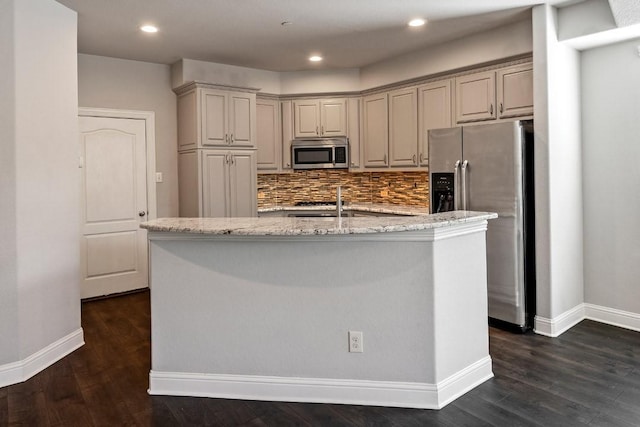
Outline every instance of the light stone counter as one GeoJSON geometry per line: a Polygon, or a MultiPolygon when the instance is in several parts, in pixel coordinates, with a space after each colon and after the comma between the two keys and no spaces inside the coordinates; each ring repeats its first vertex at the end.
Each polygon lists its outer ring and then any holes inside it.
{"type": "Polygon", "coordinates": [[[142,224],[149,236],[151,267],[152,367],[149,377],[149,394],[260,400],[356,404],[439,409],[493,376],[488,340],[486,258],[486,232],[488,220],[496,217],[494,213],[458,211],[440,214],[393,217],[300,218],[278,217],[246,218],[164,218],[142,224]],[[361,352],[349,352],[349,330],[362,333],[361,352]]]}
{"type": "MultiPolygon", "coordinates": [[[[144,223],[140,226],[152,232],[167,232],[220,235],[271,236],[359,234],[416,231],[447,227],[473,222],[484,221],[497,217],[496,213],[464,211],[454,211],[441,214],[408,216],[384,217],[304,218],[278,217],[248,218],[162,218],[144,223]]],[[[404,212],[411,210],[406,208],[404,212]]]]}

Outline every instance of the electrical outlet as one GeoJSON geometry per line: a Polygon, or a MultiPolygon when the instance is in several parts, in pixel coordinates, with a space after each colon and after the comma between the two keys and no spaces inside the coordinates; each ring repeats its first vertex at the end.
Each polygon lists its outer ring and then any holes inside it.
{"type": "Polygon", "coordinates": [[[163,181],[163,173],[161,172],[156,172],[156,183],[162,183],[163,181]]]}
{"type": "Polygon", "coordinates": [[[349,345],[349,352],[362,353],[363,351],[363,333],[360,331],[348,331],[349,345]]]}

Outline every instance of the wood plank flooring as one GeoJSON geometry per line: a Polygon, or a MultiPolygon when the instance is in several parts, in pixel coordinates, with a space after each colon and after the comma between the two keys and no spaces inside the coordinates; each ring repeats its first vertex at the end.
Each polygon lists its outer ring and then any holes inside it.
{"type": "Polygon", "coordinates": [[[82,303],[82,318],[86,345],[26,382],[0,389],[0,426],[349,426],[596,426],[640,427],[640,333],[588,321],[584,321],[560,337],[553,339],[532,334],[516,335],[495,329],[490,330],[490,342],[495,378],[481,385],[439,411],[343,405],[308,404],[179,397],[149,396],[147,392],[150,363],[150,312],[148,291],[129,295],[82,303]]]}

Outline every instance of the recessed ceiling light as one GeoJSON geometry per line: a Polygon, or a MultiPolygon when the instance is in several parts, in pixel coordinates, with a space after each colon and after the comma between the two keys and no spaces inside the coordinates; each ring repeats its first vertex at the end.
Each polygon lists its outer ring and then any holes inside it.
{"type": "Polygon", "coordinates": [[[323,58],[321,56],[315,55],[310,57],[309,56],[309,61],[316,62],[322,61],[323,58]]]}
{"type": "Polygon", "coordinates": [[[409,22],[408,25],[412,27],[417,27],[422,26],[424,25],[426,21],[423,19],[421,19],[417,18],[419,19],[414,19],[409,22]]]}
{"type": "Polygon", "coordinates": [[[152,25],[145,25],[140,27],[140,30],[147,33],[154,33],[158,32],[158,28],[152,25]]]}

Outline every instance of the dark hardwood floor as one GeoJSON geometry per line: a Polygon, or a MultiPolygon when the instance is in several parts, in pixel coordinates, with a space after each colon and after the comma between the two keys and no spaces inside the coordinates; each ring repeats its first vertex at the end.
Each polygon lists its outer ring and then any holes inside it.
{"type": "Polygon", "coordinates": [[[490,343],[495,377],[455,401],[440,411],[340,405],[286,403],[179,397],[149,396],[147,390],[150,365],[150,321],[149,292],[143,292],[114,298],[82,303],[82,318],[86,345],[26,382],[0,389],[0,426],[170,426],[193,425],[246,426],[464,426],[640,426],[640,333],[587,321],[581,323],[560,337],[552,339],[533,334],[515,335],[495,329],[490,330],[490,343]]]}

